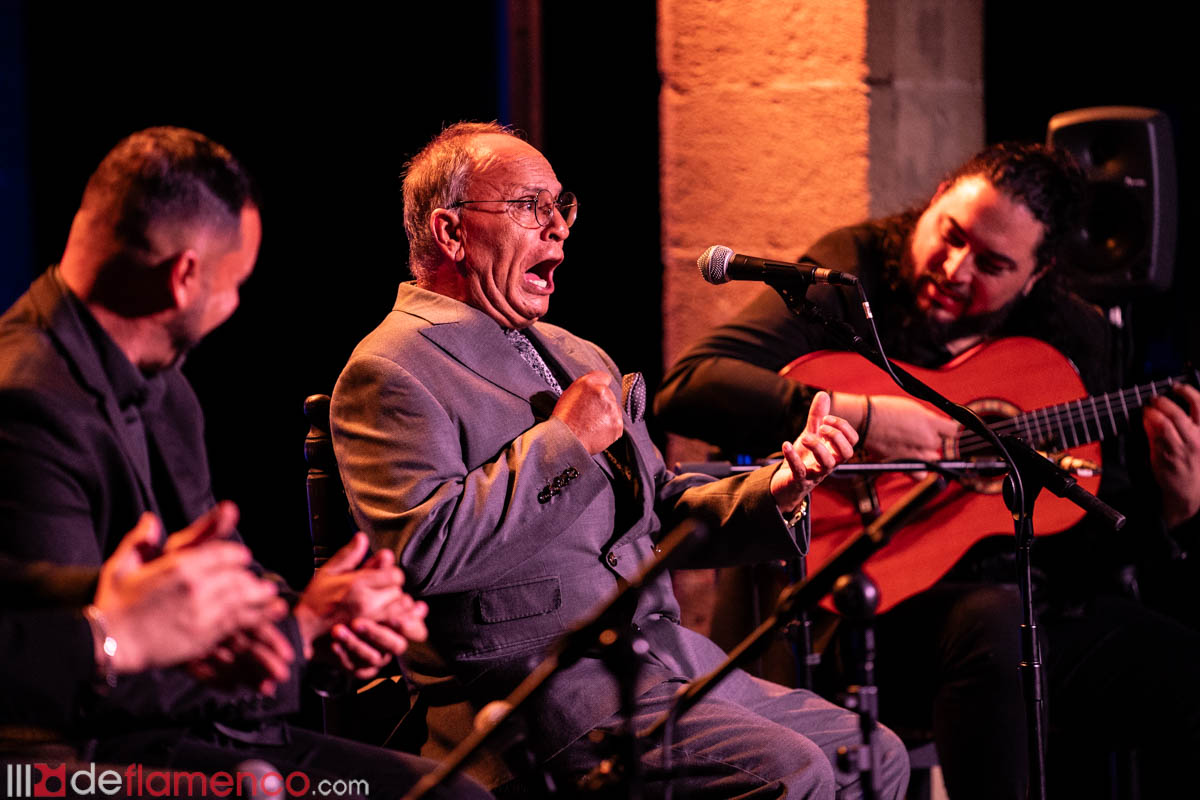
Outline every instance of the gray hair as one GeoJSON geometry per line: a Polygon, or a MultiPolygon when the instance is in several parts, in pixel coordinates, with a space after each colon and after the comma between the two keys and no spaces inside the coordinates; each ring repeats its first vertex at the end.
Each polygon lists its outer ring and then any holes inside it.
{"type": "Polygon", "coordinates": [[[471,177],[479,164],[471,141],[479,135],[498,134],[519,137],[514,130],[497,122],[460,122],[447,127],[405,165],[403,184],[404,226],[409,242],[409,266],[418,283],[424,284],[431,280],[434,267],[439,258],[439,252],[429,225],[429,217],[436,208],[449,208],[464,197],[471,177]]]}

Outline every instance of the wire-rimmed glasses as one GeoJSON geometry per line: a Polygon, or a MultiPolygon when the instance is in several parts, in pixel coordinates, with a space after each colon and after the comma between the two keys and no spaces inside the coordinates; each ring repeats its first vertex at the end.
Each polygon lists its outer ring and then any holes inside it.
{"type": "Polygon", "coordinates": [[[577,216],[578,204],[576,197],[572,192],[564,191],[555,199],[548,190],[543,189],[534,194],[511,200],[458,200],[451,207],[460,207],[485,203],[504,203],[508,213],[518,225],[530,229],[538,229],[549,225],[557,208],[567,227],[572,226],[577,216]]]}

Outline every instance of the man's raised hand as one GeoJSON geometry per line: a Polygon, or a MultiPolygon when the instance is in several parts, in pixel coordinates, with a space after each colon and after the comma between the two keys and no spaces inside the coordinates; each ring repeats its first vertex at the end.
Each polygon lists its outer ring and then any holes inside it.
{"type": "Polygon", "coordinates": [[[829,414],[830,398],[827,392],[818,392],[813,398],[805,428],[794,443],[783,442],[782,448],[784,459],[772,477],[769,490],[783,513],[792,513],[817,484],[839,464],[849,459],[858,441],[858,434],[847,420],[829,414]]]}

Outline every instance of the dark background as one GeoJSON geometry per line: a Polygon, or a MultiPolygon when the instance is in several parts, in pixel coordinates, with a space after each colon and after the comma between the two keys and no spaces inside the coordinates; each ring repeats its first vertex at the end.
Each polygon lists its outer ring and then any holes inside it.
{"type": "MultiPolygon", "coordinates": [[[[300,14],[285,5],[205,3],[190,13],[160,5],[67,5],[0,0],[0,120],[0,232],[3,238],[0,305],[7,308],[37,273],[58,259],[86,179],[113,144],[134,130],[164,124],[195,128],[229,147],[256,178],[262,193],[264,240],[255,274],[244,286],[240,311],[192,352],[185,367],[205,409],[216,494],[242,506],[241,531],[263,562],[301,584],[311,563],[305,508],[302,400],[311,393],[328,393],[354,345],[391,310],[397,283],[408,278],[399,176],[406,160],[446,124],[463,119],[510,121],[508,109],[507,2],[481,2],[421,11],[414,3],[300,14]]],[[[562,181],[582,199],[549,320],[604,344],[624,369],[643,369],[652,381],[661,374],[657,177],[657,81],[653,3],[620,19],[549,3],[544,13],[543,148],[562,181]]]]}
{"type": "Polygon", "coordinates": [[[1033,2],[1029,0],[993,0],[985,4],[985,131],[989,142],[1015,139],[1044,141],[1048,121],[1055,113],[1094,106],[1142,106],[1165,111],[1173,127],[1178,181],[1178,234],[1173,287],[1169,292],[1127,294],[1124,314],[1132,335],[1128,383],[1178,373],[1188,359],[1200,356],[1200,322],[1192,307],[1200,291],[1190,226],[1195,220],[1196,153],[1191,149],[1196,128],[1196,92],[1187,85],[1195,71],[1195,36],[1180,7],[1156,1],[1105,5],[1079,2],[1033,2]]]}
{"type": "MultiPolygon", "coordinates": [[[[352,347],[391,307],[397,282],[407,277],[398,177],[405,161],[445,124],[462,119],[509,119],[508,3],[498,0],[419,10],[406,3],[377,9],[347,5],[315,12],[210,3],[183,10],[162,5],[62,4],[0,0],[0,305],[9,305],[35,275],[58,258],[87,176],[116,141],[138,128],[166,124],[196,128],[231,148],[257,178],[263,195],[264,241],[255,275],[244,287],[241,311],[193,352],[186,367],[207,412],[215,490],[243,507],[242,532],[264,562],[300,584],[310,563],[303,484],[304,396],[329,390],[352,347]]],[[[565,186],[579,194],[581,206],[548,320],[601,343],[625,370],[642,370],[654,384],[661,374],[661,278],[658,195],[657,76],[653,3],[616,14],[579,8],[585,4],[546,2],[542,14],[543,148],[565,186]]],[[[1183,229],[1190,217],[1192,106],[1182,89],[1185,24],[1138,7],[1137,15],[1113,20],[1082,4],[1077,12],[995,0],[987,5],[985,66],[988,139],[1042,140],[1051,114],[1089,105],[1145,105],[1168,110],[1176,128],[1183,229]]],[[[1144,359],[1155,367],[1179,360],[1188,336],[1182,304],[1196,289],[1185,236],[1180,242],[1176,293],[1144,301],[1155,313],[1136,311],[1144,359]]]]}

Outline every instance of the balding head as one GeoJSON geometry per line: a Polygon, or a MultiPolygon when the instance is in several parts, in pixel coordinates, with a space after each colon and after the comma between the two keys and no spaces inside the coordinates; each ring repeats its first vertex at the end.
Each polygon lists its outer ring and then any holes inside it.
{"type": "Polygon", "coordinates": [[[447,127],[418,153],[406,166],[403,186],[405,230],[409,241],[410,267],[419,284],[426,285],[432,278],[433,273],[442,257],[430,225],[431,214],[435,209],[452,207],[456,202],[465,198],[472,175],[484,166],[479,160],[487,155],[477,146],[482,137],[499,135],[519,139],[512,130],[497,123],[462,122],[447,127]]]}

